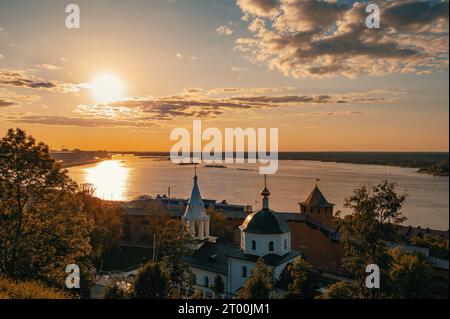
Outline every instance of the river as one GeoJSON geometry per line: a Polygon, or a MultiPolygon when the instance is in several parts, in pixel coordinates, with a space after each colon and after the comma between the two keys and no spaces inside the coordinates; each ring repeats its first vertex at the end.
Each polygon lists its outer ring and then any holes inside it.
{"type": "MultiPolygon", "coordinates": [[[[298,202],[304,200],[315,186],[316,179],[320,179],[319,187],[328,200],[336,204],[335,211],[341,210],[345,213],[343,206],[344,199],[352,194],[353,190],[364,184],[376,185],[386,179],[397,184],[397,192],[407,194],[407,199],[402,211],[408,219],[406,225],[426,227],[442,230],[449,230],[449,178],[417,173],[415,169],[396,167],[339,163],[311,161],[296,161],[284,160],[279,162],[279,168],[276,174],[268,177],[268,187],[271,191],[270,204],[271,208],[279,212],[298,211],[298,202]]],[[[164,158],[144,158],[128,156],[116,156],[104,162],[68,168],[69,174],[77,183],[90,183],[96,186],[97,196],[110,200],[129,200],[139,195],[148,195],[167,194],[170,186],[172,197],[188,198],[192,187],[194,170],[193,166],[184,166],[176,165],[164,158]]],[[[199,186],[204,199],[227,200],[231,204],[251,205],[255,208],[261,206],[259,193],[264,181],[259,172],[257,164],[233,164],[222,168],[202,166],[198,168],[199,186]]]]}

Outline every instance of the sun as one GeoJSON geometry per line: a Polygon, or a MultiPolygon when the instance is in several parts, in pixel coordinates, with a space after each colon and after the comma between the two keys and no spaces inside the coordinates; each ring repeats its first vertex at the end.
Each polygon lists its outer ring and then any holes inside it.
{"type": "Polygon", "coordinates": [[[120,78],[112,74],[103,74],[96,77],[92,82],[90,87],[93,98],[99,103],[106,104],[123,98],[124,92],[124,87],[123,83],[120,78]]]}

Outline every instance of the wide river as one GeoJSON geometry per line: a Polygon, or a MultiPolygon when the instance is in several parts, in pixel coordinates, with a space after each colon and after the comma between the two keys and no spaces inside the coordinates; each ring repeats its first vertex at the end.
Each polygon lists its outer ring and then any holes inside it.
{"type": "MultiPolygon", "coordinates": [[[[427,227],[443,230],[449,230],[449,177],[437,177],[417,173],[415,169],[370,165],[361,165],[312,161],[280,161],[278,172],[274,175],[268,177],[268,186],[271,192],[270,203],[271,209],[282,212],[298,212],[298,202],[304,200],[315,186],[316,179],[320,179],[319,186],[326,198],[336,204],[335,211],[339,210],[346,211],[342,206],[345,198],[350,196],[355,189],[365,184],[374,185],[386,179],[397,184],[397,192],[407,194],[407,200],[402,210],[408,219],[406,225],[427,227]]],[[[170,186],[172,198],[189,198],[192,187],[194,170],[193,166],[184,166],[176,165],[164,158],[142,158],[131,156],[116,156],[111,160],[88,165],[69,168],[69,175],[79,183],[90,183],[96,186],[97,196],[110,200],[129,200],[139,195],[148,195],[167,194],[170,186]]],[[[227,200],[231,204],[251,205],[255,208],[261,206],[259,193],[264,181],[256,164],[235,164],[222,168],[202,166],[198,168],[199,184],[203,199],[227,200]]]]}

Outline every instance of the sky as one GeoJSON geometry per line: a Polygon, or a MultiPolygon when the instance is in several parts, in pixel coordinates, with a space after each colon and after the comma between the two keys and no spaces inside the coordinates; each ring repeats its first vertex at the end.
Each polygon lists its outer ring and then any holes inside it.
{"type": "Polygon", "coordinates": [[[0,1],[0,137],[10,128],[18,127],[54,148],[106,149],[113,151],[169,151],[174,142],[169,137],[173,128],[192,128],[193,119],[201,119],[203,127],[232,128],[279,128],[279,151],[449,151],[448,0],[406,0],[376,1],[381,10],[380,29],[365,26],[367,2],[362,1],[278,0],[80,0],[75,1],[45,0],[0,1]],[[80,7],[80,29],[66,28],[66,7],[71,2],[80,7]]]}

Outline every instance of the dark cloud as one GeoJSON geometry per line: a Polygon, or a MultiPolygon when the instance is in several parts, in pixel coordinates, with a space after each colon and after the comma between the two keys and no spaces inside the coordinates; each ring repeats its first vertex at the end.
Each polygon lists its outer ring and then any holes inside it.
{"type": "MultiPolygon", "coordinates": [[[[205,94],[196,96],[186,95],[153,98],[149,97],[133,98],[108,104],[89,105],[79,105],[76,109],[74,114],[65,116],[53,115],[20,114],[4,116],[1,118],[9,122],[36,124],[89,127],[146,127],[158,125],[162,121],[178,120],[184,118],[201,118],[205,119],[216,118],[227,113],[254,110],[281,108],[301,108],[308,105],[327,105],[389,103],[393,103],[405,100],[396,92],[377,90],[366,92],[357,92],[341,94],[293,95],[259,95],[241,94],[245,92],[261,92],[282,91],[281,88],[248,89],[224,88],[207,90],[194,89],[205,94]],[[229,97],[215,98],[210,97],[211,92],[215,92],[220,95],[224,92],[231,94],[229,97]]],[[[325,115],[344,115],[357,114],[358,111],[350,112],[337,111],[324,113],[316,112],[308,114],[312,116],[325,115]]]]}
{"type": "Polygon", "coordinates": [[[93,127],[145,127],[152,126],[152,124],[148,122],[132,121],[103,118],[72,117],[70,116],[34,115],[11,115],[2,117],[7,121],[17,123],[50,125],[63,126],[93,127]]]}
{"type": "Polygon", "coordinates": [[[403,31],[407,32],[419,30],[425,27],[433,26],[432,24],[440,20],[448,20],[449,14],[449,5],[448,1],[408,1],[404,2],[396,3],[382,11],[382,22],[399,31],[403,31]]]}
{"type": "MultiPolygon", "coordinates": [[[[265,63],[272,69],[278,69],[286,75],[297,77],[331,77],[338,76],[355,77],[362,74],[373,75],[381,75],[395,73],[427,73],[448,68],[448,0],[438,2],[433,0],[414,0],[374,1],[381,7],[381,29],[369,29],[365,26],[367,2],[357,1],[352,4],[347,2],[316,0],[280,0],[277,6],[277,15],[263,17],[254,13],[248,29],[255,35],[250,38],[241,38],[236,41],[236,47],[253,60],[265,63]]],[[[247,15],[252,12],[243,10],[247,15]]]]}
{"type": "Polygon", "coordinates": [[[65,83],[57,81],[53,81],[45,80],[30,74],[25,71],[18,71],[14,70],[0,69],[0,85],[14,87],[34,89],[43,89],[45,90],[63,93],[71,92],[75,92],[79,90],[79,88],[77,85],[69,83],[65,83]]]}
{"type": "MultiPolygon", "coordinates": [[[[91,117],[95,118],[100,117],[106,118],[112,114],[114,118],[127,120],[132,123],[144,123],[181,118],[215,118],[228,112],[288,107],[300,107],[308,105],[327,105],[382,103],[392,103],[403,101],[403,98],[395,96],[393,98],[391,92],[377,92],[336,94],[308,95],[281,95],[277,96],[261,95],[233,96],[225,98],[211,98],[207,96],[185,96],[154,98],[137,98],[116,102],[106,105],[84,106],[79,106],[77,112],[84,117],[91,117]]],[[[225,92],[224,87],[216,91],[219,92],[225,92]]],[[[230,93],[235,91],[232,88],[230,93]]]]}
{"type": "Polygon", "coordinates": [[[0,99],[0,108],[3,107],[8,107],[17,105],[17,103],[10,101],[0,99]]]}

